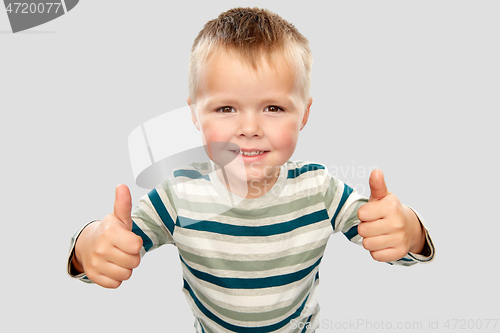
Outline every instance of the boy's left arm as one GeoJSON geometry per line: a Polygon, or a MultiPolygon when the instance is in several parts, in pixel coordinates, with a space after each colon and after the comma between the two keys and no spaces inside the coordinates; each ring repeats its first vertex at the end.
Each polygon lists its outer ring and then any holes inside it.
{"type": "Polygon", "coordinates": [[[405,261],[405,256],[410,256],[409,262],[418,257],[419,261],[426,261],[422,258],[429,258],[429,262],[435,255],[431,254],[433,246],[429,236],[418,216],[411,208],[402,204],[396,196],[388,191],[382,172],[379,170],[374,170],[370,176],[370,188],[371,194],[368,202],[359,207],[357,214],[360,222],[357,228],[358,233],[363,239],[363,247],[368,250],[373,258],[378,261],[387,262],[405,261]]]}

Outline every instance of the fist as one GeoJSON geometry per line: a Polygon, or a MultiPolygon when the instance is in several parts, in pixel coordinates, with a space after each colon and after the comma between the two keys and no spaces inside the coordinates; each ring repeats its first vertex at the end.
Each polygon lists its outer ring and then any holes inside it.
{"type": "Polygon", "coordinates": [[[416,229],[416,223],[420,224],[415,215],[410,209],[402,205],[398,198],[387,189],[383,174],[380,170],[373,170],[370,176],[369,183],[371,192],[369,202],[361,206],[357,211],[360,222],[358,226],[358,234],[363,237],[363,247],[370,252],[374,260],[385,262],[398,260],[403,257],[408,253],[419,230],[416,229]]]}
{"type": "Polygon", "coordinates": [[[132,270],[138,266],[141,260],[140,253],[142,245],[142,239],[132,232],[133,223],[131,217],[132,202],[129,190],[126,185],[120,185],[116,187],[114,209],[112,214],[107,215],[103,220],[91,224],[84,229],[80,235],[75,246],[75,255],[76,259],[81,265],[88,278],[95,283],[106,288],[116,288],[120,286],[122,282],[129,279],[132,274],[132,270]]]}

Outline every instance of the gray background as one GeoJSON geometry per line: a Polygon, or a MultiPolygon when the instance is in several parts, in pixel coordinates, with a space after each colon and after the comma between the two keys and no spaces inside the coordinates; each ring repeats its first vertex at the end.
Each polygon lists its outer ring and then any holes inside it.
{"type": "Polygon", "coordinates": [[[498,199],[498,123],[500,76],[499,1],[189,1],[173,5],[165,1],[109,1],[81,1],[71,12],[51,22],[22,33],[11,34],[6,12],[0,9],[0,137],[1,251],[1,331],[20,332],[108,332],[193,332],[193,318],[181,291],[182,281],[177,249],[167,246],[147,255],[131,279],[113,291],[71,280],[64,271],[70,236],[89,220],[103,217],[112,211],[115,185],[124,183],[130,186],[135,204],[147,190],[135,187],[128,155],[127,136],[135,127],[159,114],[184,106],[187,89],[187,61],[192,41],[205,22],[233,6],[266,6],[294,24],[310,40],[314,58],[312,93],[314,100],[308,125],[303,129],[294,158],[321,162],[333,169],[333,173],[368,196],[368,169],[374,165],[384,170],[389,190],[424,216],[438,251],[434,263],[409,268],[395,267],[373,261],[368,253],[339,235],[331,237],[321,268],[322,332],[335,331],[335,326],[359,320],[372,322],[372,330],[363,325],[349,331],[376,332],[376,323],[422,323],[422,330],[402,329],[398,331],[426,332],[429,322],[437,322],[442,330],[447,319],[498,319],[498,247],[499,221],[495,204],[498,199]]]}

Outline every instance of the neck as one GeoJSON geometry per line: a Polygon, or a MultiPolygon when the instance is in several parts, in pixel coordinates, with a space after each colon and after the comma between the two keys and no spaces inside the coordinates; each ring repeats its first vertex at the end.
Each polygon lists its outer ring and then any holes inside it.
{"type": "Polygon", "coordinates": [[[246,181],[233,176],[231,173],[227,172],[222,168],[217,170],[217,174],[222,184],[224,184],[228,190],[235,195],[247,199],[252,199],[261,197],[265,194],[273,187],[277,180],[280,172],[278,167],[275,172],[268,176],[262,179],[246,181]]]}

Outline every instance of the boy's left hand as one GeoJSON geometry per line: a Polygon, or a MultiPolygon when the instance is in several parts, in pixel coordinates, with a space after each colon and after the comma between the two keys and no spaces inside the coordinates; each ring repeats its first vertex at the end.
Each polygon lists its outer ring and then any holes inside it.
{"type": "Polygon", "coordinates": [[[385,262],[394,261],[405,256],[408,252],[417,253],[422,253],[425,243],[425,234],[422,226],[416,215],[409,207],[402,205],[398,198],[393,194],[387,190],[383,174],[380,170],[373,170],[370,176],[369,183],[371,192],[369,202],[361,206],[357,212],[360,223],[358,226],[358,234],[363,237],[363,247],[369,251],[374,260],[385,262]]]}

